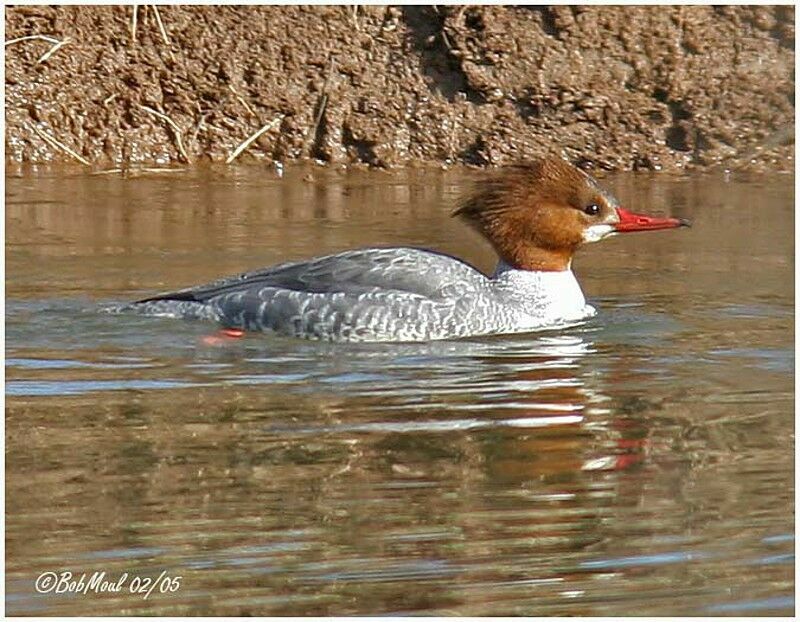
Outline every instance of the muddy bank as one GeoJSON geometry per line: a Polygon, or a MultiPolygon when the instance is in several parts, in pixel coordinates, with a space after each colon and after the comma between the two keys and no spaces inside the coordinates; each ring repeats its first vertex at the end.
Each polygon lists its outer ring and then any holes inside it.
{"type": "Polygon", "coordinates": [[[454,163],[490,166],[557,150],[583,166],[625,170],[757,166],[791,170],[794,166],[794,7],[376,7],[180,7],[140,8],[124,7],[25,6],[6,9],[6,41],[38,34],[48,37],[16,41],[6,47],[6,157],[9,162],[74,161],[80,158],[93,167],[228,160],[245,140],[270,123],[275,123],[236,158],[286,162],[304,159],[383,166],[454,163]]]}

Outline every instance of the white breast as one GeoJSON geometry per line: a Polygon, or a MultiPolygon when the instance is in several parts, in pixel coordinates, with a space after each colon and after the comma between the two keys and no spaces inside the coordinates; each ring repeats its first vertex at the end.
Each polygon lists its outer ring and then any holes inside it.
{"type": "Polygon", "coordinates": [[[514,269],[501,262],[497,267],[492,279],[500,295],[508,299],[510,304],[516,307],[522,315],[520,321],[534,325],[540,325],[544,323],[559,323],[579,320],[596,314],[594,308],[587,304],[579,284],[571,270],[552,272],[540,272],[514,269]]]}

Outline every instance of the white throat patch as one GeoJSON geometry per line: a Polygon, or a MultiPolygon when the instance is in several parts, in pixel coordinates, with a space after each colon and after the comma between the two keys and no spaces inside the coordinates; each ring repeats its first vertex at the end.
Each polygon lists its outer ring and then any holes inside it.
{"type": "Polygon", "coordinates": [[[587,243],[599,241],[615,232],[613,225],[603,224],[596,224],[585,228],[582,235],[583,241],[587,243]]]}

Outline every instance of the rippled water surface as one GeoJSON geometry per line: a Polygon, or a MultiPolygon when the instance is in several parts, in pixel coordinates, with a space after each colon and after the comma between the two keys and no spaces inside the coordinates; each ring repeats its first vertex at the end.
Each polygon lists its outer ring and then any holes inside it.
{"type": "Polygon", "coordinates": [[[623,236],[586,248],[573,267],[599,316],[566,331],[423,344],[331,345],[260,335],[208,344],[215,326],[171,320],[99,314],[98,306],[279,262],[368,245],[419,245],[458,255],[489,271],[495,259],[486,244],[447,214],[474,175],[462,172],[342,173],[290,169],[281,180],[270,169],[246,168],[120,176],[41,171],[6,178],[6,605],[8,614],[68,615],[197,614],[331,615],[366,614],[515,615],[790,615],[793,610],[794,386],[793,178],[610,176],[605,181],[627,208],[694,219],[693,229],[623,236]],[[119,593],[38,593],[34,581],[45,572],[128,577],[119,593]],[[148,596],[130,591],[148,580],[160,586],[148,596]]]}

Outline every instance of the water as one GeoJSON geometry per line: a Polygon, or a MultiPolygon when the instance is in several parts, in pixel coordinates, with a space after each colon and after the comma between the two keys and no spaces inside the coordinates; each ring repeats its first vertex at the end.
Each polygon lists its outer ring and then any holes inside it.
{"type": "Polygon", "coordinates": [[[693,229],[624,236],[585,248],[573,265],[599,316],[571,330],[424,344],[331,345],[258,335],[213,345],[204,341],[215,327],[172,320],[99,314],[98,305],[206,281],[255,267],[366,245],[418,245],[456,254],[489,271],[494,259],[489,247],[447,214],[473,175],[462,172],[351,173],[295,169],[279,180],[267,169],[237,167],[122,178],[41,170],[7,179],[6,392],[6,613],[20,615],[347,615],[374,614],[503,615],[789,615],[793,612],[794,574],[794,385],[793,179],[786,177],[758,178],[614,176],[605,180],[627,208],[694,219],[693,229]],[[119,593],[38,594],[34,581],[44,572],[129,575],[119,593]],[[159,585],[148,597],[138,592],[147,581],[159,585]]]}

